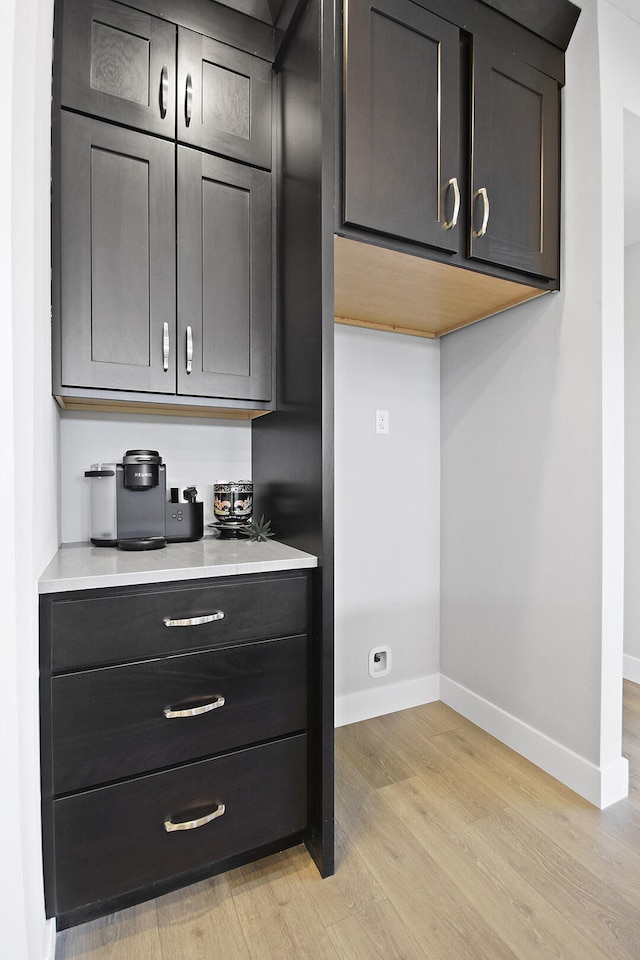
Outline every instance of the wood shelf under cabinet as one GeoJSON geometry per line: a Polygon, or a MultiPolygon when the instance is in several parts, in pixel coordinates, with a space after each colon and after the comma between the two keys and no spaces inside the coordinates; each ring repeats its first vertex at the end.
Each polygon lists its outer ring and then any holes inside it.
{"type": "Polygon", "coordinates": [[[429,338],[435,338],[544,294],[547,290],[463,269],[459,267],[406,254],[339,236],[334,237],[334,315],[337,323],[390,331],[429,338]]]}
{"type": "Polygon", "coordinates": [[[111,399],[64,396],[56,395],[55,399],[62,410],[89,411],[95,413],[150,415],[242,420],[251,420],[269,414],[271,410],[249,409],[238,407],[221,407],[193,405],[185,405],[177,403],[160,403],[111,399]]]}

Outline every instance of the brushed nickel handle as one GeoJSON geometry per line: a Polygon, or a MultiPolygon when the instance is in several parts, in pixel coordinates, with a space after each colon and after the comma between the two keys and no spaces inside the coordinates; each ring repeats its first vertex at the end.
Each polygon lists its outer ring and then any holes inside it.
{"type": "Polygon", "coordinates": [[[160,93],[160,115],[163,120],[166,115],[168,106],[169,84],[168,69],[166,65],[164,65],[161,72],[160,93]]]}
{"type": "Polygon", "coordinates": [[[166,627],[184,627],[195,626],[212,622],[222,620],[225,616],[223,611],[217,611],[212,614],[188,618],[178,619],[174,619],[164,616],[163,621],[166,627]]]}
{"type": "Polygon", "coordinates": [[[163,370],[167,373],[169,365],[170,344],[169,331],[169,326],[168,322],[163,322],[163,370]]]}
{"type": "Polygon", "coordinates": [[[164,714],[165,718],[169,719],[186,718],[199,716],[224,706],[225,702],[224,696],[219,696],[214,700],[193,708],[185,709],[180,709],[164,708],[164,714]]]}
{"type": "Polygon", "coordinates": [[[191,74],[189,73],[186,78],[185,99],[185,123],[187,127],[190,125],[192,114],[193,92],[193,86],[191,74]]]}
{"type": "Polygon", "coordinates": [[[186,373],[189,374],[192,372],[193,351],[193,339],[192,328],[189,324],[186,329],[186,373]]]}
{"type": "Polygon", "coordinates": [[[481,226],[479,230],[473,230],[473,236],[477,238],[483,237],[486,233],[490,212],[488,194],[486,188],[482,187],[475,192],[473,197],[474,201],[479,197],[481,197],[483,201],[483,217],[481,226]]]}
{"type": "Polygon", "coordinates": [[[178,822],[175,822],[170,818],[164,821],[164,827],[167,833],[179,831],[193,830],[203,826],[224,815],[226,808],[224,803],[220,803],[212,812],[197,819],[178,822]]]}
{"type": "Polygon", "coordinates": [[[449,179],[447,186],[447,192],[449,187],[453,188],[454,196],[454,207],[452,217],[450,221],[444,221],[442,225],[444,230],[449,230],[456,226],[458,221],[460,209],[461,199],[458,182],[456,177],[449,179]]]}

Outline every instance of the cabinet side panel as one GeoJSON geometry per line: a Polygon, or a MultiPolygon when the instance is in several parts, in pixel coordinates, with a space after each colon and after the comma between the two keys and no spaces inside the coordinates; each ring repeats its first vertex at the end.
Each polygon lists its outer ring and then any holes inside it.
{"type": "Polygon", "coordinates": [[[311,672],[312,696],[310,735],[311,750],[310,833],[306,843],[324,876],[334,871],[333,774],[333,227],[334,113],[333,5],[309,0],[285,45],[277,78],[279,287],[277,411],[253,424],[252,437],[255,514],[268,516],[279,539],[318,555],[320,566],[314,577],[314,628],[311,672]]]}

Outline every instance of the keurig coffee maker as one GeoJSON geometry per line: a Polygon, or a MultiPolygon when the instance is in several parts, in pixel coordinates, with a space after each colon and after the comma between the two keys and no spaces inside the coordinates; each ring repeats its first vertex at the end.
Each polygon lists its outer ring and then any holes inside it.
{"type": "Polygon", "coordinates": [[[127,450],[122,463],[95,464],[84,475],[92,480],[91,493],[91,542],[99,546],[117,546],[122,549],[137,550],[155,549],[166,546],[165,523],[166,469],[157,450],[127,450]]]}
{"type": "Polygon", "coordinates": [[[146,550],[164,547],[167,543],[199,540],[203,534],[203,503],[197,500],[196,487],[188,487],[183,491],[184,501],[180,500],[179,488],[171,488],[171,498],[167,502],[166,487],[166,468],[156,450],[137,449],[127,451],[121,463],[95,463],[84,475],[91,480],[91,511],[90,534],[91,542],[97,546],[116,546],[124,550],[146,550]]]}

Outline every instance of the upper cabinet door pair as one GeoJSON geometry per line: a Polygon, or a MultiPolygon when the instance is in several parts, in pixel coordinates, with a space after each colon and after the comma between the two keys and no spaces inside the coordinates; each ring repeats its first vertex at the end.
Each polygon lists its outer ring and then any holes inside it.
{"type": "Polygon", "coordinates": [[[59,319],[61,387],[154,393],[266,403],[272,400],[271,88],[269,64],[231,47],[110,0],[65,0],[60,75],[59,153],[54,228],[59,231],[54,253],[59,269],[57,297],[59,319]]]}
{"type": "Polygon", "coordinates": [[[557,83],[481,37],[472,38],[472,89],[468,97],[461,87],[461,40],[459,28],[407,0],[348,0],[345,37],[344,218],[347,224],[542,277],[555,278],[558,270],[559,98],[557,83]],[[465,156],[460,143],[461,117],[465,122],[469,103],[471,157],[465,156]]]}
{"type": "Polygon", "coordinates": [[[216,153],[267,169],[271,168],[271,69],[268,63],[212,39],[110,0],[66,0],[64,10],[63,52],[61,82],[61,102],[63,106],[216,153]]]}

